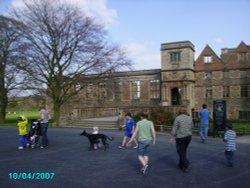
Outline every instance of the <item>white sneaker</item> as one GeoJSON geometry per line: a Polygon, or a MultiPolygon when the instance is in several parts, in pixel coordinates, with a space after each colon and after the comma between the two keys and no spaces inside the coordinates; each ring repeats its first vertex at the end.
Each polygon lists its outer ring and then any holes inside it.
{"type": "Polygon", "coordinates": [[[138,148],[138,147],[137,145],[132,148],[136,149],[138,148]]]}
{"type": "Polygon", "coordinates": [[[24,149],[23,146],[19,146],[18,149],[20,150],[24,149]]]}
{"type": "Polygon", "coordinates": [[[148,165],[145,165],[142,169],[142,174],[145,175],[146,175],[146,170],[147,172],[148,165]]]}
{"type": "Polygon", "coordinates": [[[31,144],[26,144],[27,149],[30,145],[31,144]]]}

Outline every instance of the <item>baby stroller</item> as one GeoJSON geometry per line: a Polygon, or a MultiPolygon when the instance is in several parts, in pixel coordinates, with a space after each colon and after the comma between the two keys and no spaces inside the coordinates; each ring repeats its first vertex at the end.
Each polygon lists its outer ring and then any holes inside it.
{"type": "Polygon", "coordinates": [[[27,140],[28,140],[31,146],[31,148],[39,147],[40,146],[39,143],[39,137],[40,137],[42,132],[41,127],[40,121],[36,120],[37,119],[32,119],[31,122],[30,126],[30,130],[28,134],[27,140]]]}

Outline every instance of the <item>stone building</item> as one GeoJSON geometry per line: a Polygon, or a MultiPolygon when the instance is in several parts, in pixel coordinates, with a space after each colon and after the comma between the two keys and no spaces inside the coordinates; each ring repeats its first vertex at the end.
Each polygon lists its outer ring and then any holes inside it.
{"type": "Polygon", "coordinates": [[[250,119],[250,46],[242,42],[235,48],[223,48],[220,57],[207,45],[196,60],[194,58],[195,46],[189,41],[180,41],[182,42],[165,43],[161,44],[161,69],[122,72],[116,73],[110,78],[104,78],[100,81],[96,83],[90,84],[80,93],[69,101],[62,110],[62,116],[74,120],[89,117],[95,117],[115,115],[119,112],[128,112],[149,111],[153,108],[163,107],[167,110],[175,112],[180,105],[186,106],[190,113],[192,108],[198,111],[203,103],[207,103],[210,111],[212,112],[212,105],[214,100],[226,100],[227,106],[227,117],[231,119],[250,119]]]}

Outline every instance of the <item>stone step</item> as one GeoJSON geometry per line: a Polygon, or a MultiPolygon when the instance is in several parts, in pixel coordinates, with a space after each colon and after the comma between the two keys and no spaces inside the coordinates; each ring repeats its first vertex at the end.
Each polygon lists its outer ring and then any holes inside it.
{"type": "Polygon", "coordinates": [[[117,124],[92,124],[78,123],[74,123],[72,124],[71,125],[71,126],[86,127],[92,127],[92,128],[96,126],[99,127],[108,128],[111,127],[109,128],[113,127],[111,128],[117,127],[117,124]]]}
{"type": "Polygon", "coordinates": [[[73,127],[77,127],[90,128],[94,128],[92,127],[96,126],[103,129],[117,129],[118,127],[117,128],[117,123],[116,119],[112,118],[95,118],[91,119],[83,119],[73,123],[70,125],[68,126],[73,127]]]}

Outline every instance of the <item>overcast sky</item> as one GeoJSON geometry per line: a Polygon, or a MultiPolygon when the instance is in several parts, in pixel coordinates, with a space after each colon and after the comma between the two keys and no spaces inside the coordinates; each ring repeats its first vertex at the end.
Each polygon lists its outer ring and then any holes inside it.
{"type": "MultiPolygon", "coordinates": [[[[162,43],[189,40],[195,45],[196,58],[207,44],[220,56],[220,48],[232,48],[237,47],[242,40],[250,46],[250,0],[64,0],[78,5],[88,14],[96,17],[98,21],[106,27],[113,41],[128,49],[128,53],[134,64],[134,68],[138,70],[145,69],[151,69],[160,68],[161,61],[160,54],[160,44],[162,43]]],[[[0,0],[0,14],[6,14],[12,6],[21,6],[21,0],[0,0]]]]}

